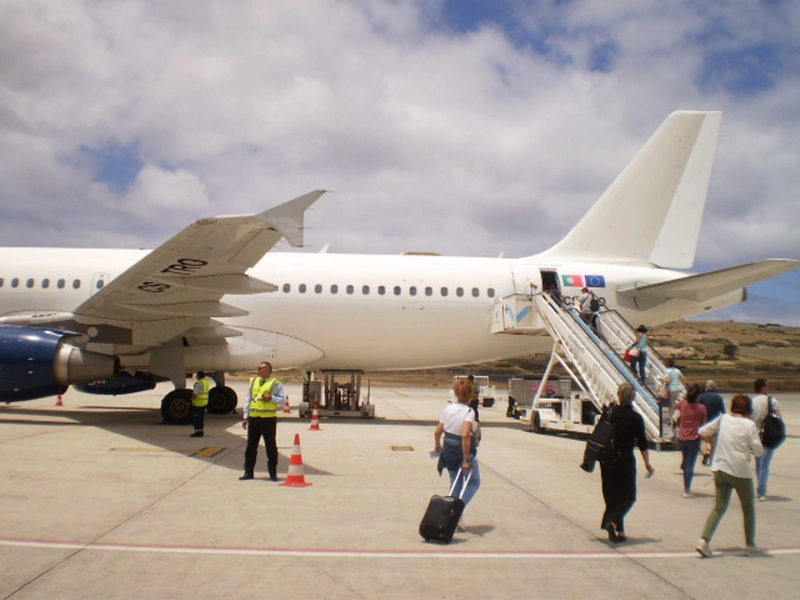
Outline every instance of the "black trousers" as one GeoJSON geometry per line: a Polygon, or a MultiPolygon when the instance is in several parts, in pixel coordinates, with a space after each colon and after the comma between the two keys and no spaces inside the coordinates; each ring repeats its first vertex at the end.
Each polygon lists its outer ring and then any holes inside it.
{"type": "Polygon", "coordinates": [[[624,531],[624,519],[636,500],[636,464],[634,455],[623,455],[612,465],[601,464],[602,490],[606,506],[601,525],[602,528],[608,523],[613,523],[618,531],[624,531]]]}
{"type": "Polygon", "coordinates": [[[267,459],[267,464],[269,475],[273,478],[277,476],[278,453],[276,441],[276,432],[277,418],[263,418],[257,417],[248,419],[247,436],[247,444],[245,452],[244,473],[251,475],[254,473],[259,442],[262,437],[265,443],[267,459]]]}
{"type": "Polygon", "coordinates": [[[197,406],[193,405],[191,408],[191,414],[193,426],[196,431],[202,431],[204,428],[204,418],[206,407],[204,406],[197,406]]]}

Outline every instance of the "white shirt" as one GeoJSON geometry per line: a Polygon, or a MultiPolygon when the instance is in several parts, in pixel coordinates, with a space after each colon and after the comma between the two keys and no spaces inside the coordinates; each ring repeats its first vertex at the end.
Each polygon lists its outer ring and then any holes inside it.
{"type": "Polygon", "coordinates": [[[774,397],[768,397],[767,395],[761,394],[762,395],[755,396],[752,401],[752,407],[751,418],[760,432],[760,430],[768,413],[768,398],[771,398],[772,402],[772,408],[773,412],[780,409],[777,399],[774,397]]]}
{"type": "Polygon", "coordinates": [[[459,403],[452,403],[445,408],[440,419],[440,423],[444,426],[444,432],[456,435],[461,436],[463,432],[463,425],[465,421],[471,423],[471,427],[474,432],[475,426],[475,415],[473,410],[467,405],[459,403]]]}
{"type": "Polygon", "coordinates": [[[751,453],[758,457],[762,455],[764,450],[759,437],[758,430],[754,422],[747,418],[739,416],[735,417],[730,414],[725,414],[699,428],[700,436],[711,436],[717,433],[717,442],[711,466],[712,471],[722,471],[736,477],[743,478],[752,478],[752,470],[749,463],[751,453]]]}

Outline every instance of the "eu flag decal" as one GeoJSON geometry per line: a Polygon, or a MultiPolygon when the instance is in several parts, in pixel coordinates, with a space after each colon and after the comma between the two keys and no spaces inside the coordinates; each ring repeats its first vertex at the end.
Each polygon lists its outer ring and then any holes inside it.
{"type": "Polygon", "coordinates": [[[590,288],[605,288],[606,284],[604,276],[600,275],[585,275],[586,286],[590,288]]]}
{"type": "Polygon", "coordinates": [[[584,287],[584,281],[583,276],[579,275],[562,275],[562,285],[566,287],[584,287]]]}

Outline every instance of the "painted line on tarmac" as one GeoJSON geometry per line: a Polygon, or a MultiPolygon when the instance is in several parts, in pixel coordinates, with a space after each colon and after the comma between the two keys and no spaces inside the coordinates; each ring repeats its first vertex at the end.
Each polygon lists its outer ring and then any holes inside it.
{"type": "MultiPolygon", "coordinates": [[[[480,552],[455,550],[447,551],[410,551],[388,550],[365,551],[337,549],[244,548],[119,544],[61,542],[55,541],[0,538],[0,546],[63,550],[87,550],[121,552],[160,553],[233,556],[270,556],[304,558],[411,559],[479,559],[508,560],[530,559],[549,560],[665,559],[699,558],[695,551],[646,552],[625,552],[618,548],[601,551],[574,552],[522,551],[480,552]]],[[[768,556],[800,554],[800,547],[767,549],[768,556]]],[[[719,556],[734,555],[744,555],[743,549],[725,549],[714,552],[719,556]]]]}

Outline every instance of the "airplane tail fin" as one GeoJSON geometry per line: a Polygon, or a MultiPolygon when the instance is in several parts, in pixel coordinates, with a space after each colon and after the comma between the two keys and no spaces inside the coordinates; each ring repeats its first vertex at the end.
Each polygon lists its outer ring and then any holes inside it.
{"type": "Polygon", "coordinates": [[[680,111],[669,115],[656,132],[564,239],[539,256],[551,258],[568,257],[572,260],[579,260],[648,265],[666,268],[688,268],[693,266],[721,119],[721,112],[702,112],[680,111]]]}

